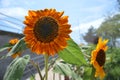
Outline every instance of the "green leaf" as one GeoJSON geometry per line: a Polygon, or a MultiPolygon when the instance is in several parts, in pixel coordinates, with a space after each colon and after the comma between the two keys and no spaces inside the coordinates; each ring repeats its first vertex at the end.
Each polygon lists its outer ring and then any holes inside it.
{"type": "Polygon", "coordinates": [[[86,61],[82,52],[79,46],[71,39],[69,40],[68,41],[68,46],[63,50],[59,52],[59,56],[65,61],[71,64],[79,65],[79,66],[87,64],[86,63],[86,61]]]}
{"type": "Polygon", "coordinates": [[[119,68],[120,65],[116,66],[115,64],[115,67],[112,68],[109,73],[113,75],[115,77],[120,77],[120,68],[119,70],[120,66],[119,68]]]}
{"type": "Polygon", "coordinates": [[[30,59],[30,57],[31,56],[27,55],[26,56],[19,58],[14,59],[10,64],[7,69],[6,74],[5,72],[4,79],[2,80],[20,80],[22,76],[26,66],[28,63],[30,59]]]}
{"type": "Polygon", "coordinates": [[[30,80],[35,80],[35,74],[34,76],[30,76],[30,80]]]}
{"type": "Polygon", "coordinates": [[[90,67],[86,67],[84,73],[83,80],[91,80],[89,79],[93,80],[91,78],[92,68],[90,67]]]}
{"type": "Polygon", "coordinates": [[[24,38],[23,38],[19,40],[12,48],[8,53],[8,54],[2,57],[1,59],[7,58],[7,57],[12,55],[18,52],[21,52],[27,48],[26,45],[25,40],[24,42],[24,38]]]}
{"type": "Polygon", "coordinates": [[[81,80],[81,77],[74,72],[71,68],[69,64],[64,63],[60,62],[57,62],[54,67],[53,70],[53,72],[62,74],[63,75],[71,77],[76,80],[81,80]]]}
{"type": "Polygon", "coordinates": [[[0,52],[1,52],[12,47],[12,45],[8,43],[6,44],[2,47],[0,47],[0,52]]]}
{"type": "Polygon", "coordinates": [[[92,69],[91,76],[90,80],[96,80],[95,75],[95,69],[92,65],[92,69]]]}

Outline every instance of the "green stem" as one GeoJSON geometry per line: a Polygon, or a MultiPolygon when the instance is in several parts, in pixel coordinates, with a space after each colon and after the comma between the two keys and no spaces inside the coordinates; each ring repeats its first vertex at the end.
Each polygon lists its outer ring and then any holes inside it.
{"type": "Polygon", "coordinates": [[[37,70],[39,74],[41,80],[43,80],[43,79],[40,68],[39,69],[39,65],[31,60],[32,61],[30,61],[37,70]]]}
{"type": "Polygon", "coordinates": [[[38,71],[39,75],[41,79],[42,80],[43,80],[43,78],[41,72],[41,71],[38,64],[37,63],[36,67],[38,71]]]}
{"type": "Polygon", "coordinates": [[[44,59],[45,57],[45,80],[49,79],[48,78],[48,58],[49,58],[48,54],[45,54],[44,59]]]}
{"type": "Polygon", "coordinates": [[[94,78],[95,74],[95,70],[93,66],[92,67],[92,71],[91,76],[91,80],[95,80],[95,76],[94,78]]]}
{"type": "Polygon", "coordinates": [[[90,56],[85,53],[83,53],[84,56],[88,58],[90,58],[90,56]]]}

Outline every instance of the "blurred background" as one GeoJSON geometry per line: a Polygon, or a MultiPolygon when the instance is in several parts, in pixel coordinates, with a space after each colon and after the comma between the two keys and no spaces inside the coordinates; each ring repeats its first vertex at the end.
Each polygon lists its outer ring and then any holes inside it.
{"type": "Polygon", "coordinates": [[[54,8],[58,11],[64,11],[64,15],[68,15],[69,17],[69,23],[70,23],[72,27],[70,28],[74,31],[71,33],[71,37],[79,44],[80,43],[86,43],[86,40],[84,40],[83,36],[85,36],[88,31],[92,26],[94,28],[92,29],[97,29],[102,25],[105,20],[112,17],[117,14],[119,14],[119,0],[84,0],[70,0],[63,1],[65,0],[58,1],[44,0],[34,0],[36,1],[30,0],[0,0],[0,30],[2,30],[17,33],[22,33],[22,31],[24,27],[23,20],[24,22],[24,16],[27,15],[28,10],[36,10],[48,8],[54,8]]]}
{"type": "MultiPolygon", "coordinates": [[[[105,39],[109,39],[109,44],[108,42],[109,49],[107,52],[107,57],[109,57],[109,59],[105,66],[107,74],[109,74],[106,76],[106,80],[120,80],[120,69],[119,71],[120,65],[120,0],[58,0],[33,0],[0,0],[0,47],[1,47],[11,39],[16,37],[20,39],[20,38],[24,36],[22,32],[25,26],[23,23],[24,19],[28,12],[28,10],[38,10],[48,8],[54,8],[58,11],[64,11],[64,15],[68,15],[69,17],[69,24],[71,24],[71,28],[73,32],[70,34],[72,38],[78,45],[87,47],[86,50],[89,55],[92,50],[92,46],[90,50],[87,46],[91,46],[91,45],[96,44],[99,36],[103,37],[105,39]]],[[[6,65],[10,64],[9,63],[7,60],[6,62],[2,62],[0,62],[1,63],[0,66],[0,69],[5,68],[6,70],[6,65]],[[5,63],[4,66],[1,66],[2,63],[5,63]]],[[[0,73],[1,76],[1,80],[2,80],[2,74],[4,74],[4,71],[0,73]]],[[[2,52],[4,53],[0,53],[0,55],[3,55],[7,52],[2,52]]],[[[35,55],[31,55],[35,57],[32,58],[38,59],[35,55]]]]}

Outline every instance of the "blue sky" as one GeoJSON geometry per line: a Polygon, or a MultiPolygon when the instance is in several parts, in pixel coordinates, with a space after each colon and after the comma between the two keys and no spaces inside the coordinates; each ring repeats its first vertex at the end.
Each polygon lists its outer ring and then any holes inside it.
{"type": "Polygon", "coordinates": [[[31,10],[36,10],[48,8],[54,8],[58,11],[64,11],[64,15],[68,15],[69,17],[69,23],[73,26],[70,28],[74,31],[71,33],[71,37],[78,43],[82,43],[83,41],[81,35],[85,34],[90,26],[92,25],[96,28],[98,28],[102,21],[104,20],[105,16],[109,15],[116,12],[116,4],[117,6],[116,0],[0,0],[0,28],[1,30],[5,30],[20,33],[22,33],[23,27],[24,29],[24,24],[22,23],[24,19],[24,16],[27,15],[27,11],[33,9],[31,10]],[[13,19],[2,15],[1,13],[3,13],[18,19],[20,20],[13,19]],[[12,22],[14,23],[11,23],[12,22]],[[14,24],[15,23],[17,24],[14,24]]]}

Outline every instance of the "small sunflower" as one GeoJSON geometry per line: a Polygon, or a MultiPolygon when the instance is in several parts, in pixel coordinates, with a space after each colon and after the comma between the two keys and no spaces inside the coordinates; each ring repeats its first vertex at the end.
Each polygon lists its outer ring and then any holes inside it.
{"type": "MultiPolygon", "coordinates": [[[[9,42],[9,44],[14,45],[19,41],[16,37],[15,39],[11,39],[9,42]]],[[[16,57],[21,55],[21,52],[16,52],[18,53],[14,53],[12,56],[12,58],[16,58],[16,57]]],[[[10,51],[11,49],[12,48],[7,49],[10,51]]]]}
{"type": "Polygon", "coordinates": [[[24,24],[26,24],[26,27],[24,29],[25,40],[28,45],[33,52],[36,52],[36,54],[44,54],[53,55],[59,51],[64,49],[67,45],[67,41],[70,37],[69,35],[71,32],[70,28],[71,26],[72,25],[68,24],[68,16],[62,16],[64,12],[58,12],[54,9],[45,9],[43,10],[39,10],[35,11],[33,10],[29,10],[28,15],[29,16],[25,16],[26,20],[25,19],[24,24]]]}
{"type": "Polygon", "coordinates": [[[91,58],[91,64],[93,64],[93,66],[96,70],[95,75],[95,77],[100,77],[100,79],[103,79],[105,75],[105,73],[103,69],[103,65],[105,64],[105,57],[106,59],[105,51],[107,50],[108,46],[106,46],[106,45],[108,41],[109,40],[103,40],[102,42],[102,38],[99,38],[98,43],[96,49],[92,51],[91,58]]]}

